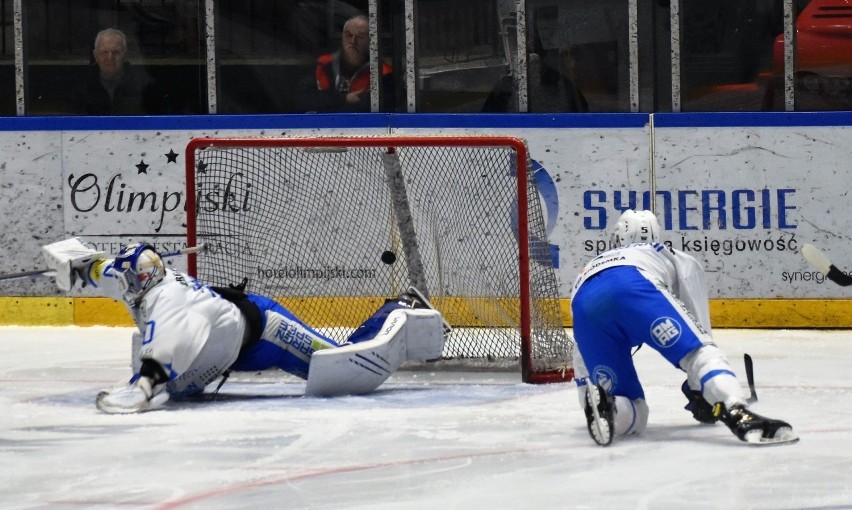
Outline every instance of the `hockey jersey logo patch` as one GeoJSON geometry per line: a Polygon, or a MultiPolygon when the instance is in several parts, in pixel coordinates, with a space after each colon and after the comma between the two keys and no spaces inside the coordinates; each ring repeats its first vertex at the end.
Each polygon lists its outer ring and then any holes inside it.
{"type": "Polygon", "coordinates": [[[661,348],[668,348],[675,344],[681,335],[682,327],[678,321],[670,317],[660,317],[652,323],[650,331],[652,341],[661,348]]]}
{"type": "Polygon", "coordinates": [[[614,370],[606,365],[599,365],[594,368],[592,380],[603,388],[607,393],[611,393],[617,385],[617,378],[614,370]]]}

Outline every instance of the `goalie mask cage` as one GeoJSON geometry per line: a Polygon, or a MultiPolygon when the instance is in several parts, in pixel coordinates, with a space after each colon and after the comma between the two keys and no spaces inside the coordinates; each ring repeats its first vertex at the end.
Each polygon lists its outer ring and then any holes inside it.
{"type": "Polygon", "coordinates": [[[192,140],[186,150],[188,244],[206,243],[209,249],[204,255],[189,257],[188,271],[206,284],[227,285],[247,281],[246,290],[275,298],[306,323],[341,342],[385,301],[413,285],[427,296],[454,329],[447,337],[442,363],[471,369],[519,365],[524,382],[539,383],[572,379],[571,338],[564,329],[555,270],[546,235],[546,228],[525,141],[510,137],[444,137],[400,136],[388,137],[243,138],[201,138],[192,140]]]}

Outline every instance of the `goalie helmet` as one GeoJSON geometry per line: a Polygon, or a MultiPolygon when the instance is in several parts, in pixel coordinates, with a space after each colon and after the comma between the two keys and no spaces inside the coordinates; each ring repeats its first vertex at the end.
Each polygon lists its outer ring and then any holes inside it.
{"type": "Polygon", "coordinates": [[[654,213],[648,210],[626,210],[620,217],[616,224],[615,229],[611,236],[611,243],[613,247],[617,247],[640,243],[651,243],[660,241],[660,226],[654,213]]]}
{"type": "Polygon", "coordinates": [[[126,246],[115,258],[109,274],[119,279],[119,285],[125,300],[129,303],[136,303],[149,290],[162,281],[165,274],[165,268],[161,258],[152,246],[143,243],[126,246]]]}

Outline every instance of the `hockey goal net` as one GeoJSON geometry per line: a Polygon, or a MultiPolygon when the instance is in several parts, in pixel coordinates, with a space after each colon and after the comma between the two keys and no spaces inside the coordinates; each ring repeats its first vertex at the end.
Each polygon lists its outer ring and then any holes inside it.
{"type": "Polygon", "coordinates": [[[198,138],[187,146],[187,231],[189,244],[207,243],[209,252],[189,259],[188,270],[202,281],[217,285],[237,284],[247,278],[247,290],[275,298],[301,319],[336,340],[342,340],[387,299],[396,296],[412,284],[420,289],[454,328],[447,338],[443,364],[464,367],[520,367],[523,381],[537,383],[572,379],[571,339],[564,329],[557,279],[526,145],[522,140],[510,137],[319,137],[311,138],[198,138]]]}

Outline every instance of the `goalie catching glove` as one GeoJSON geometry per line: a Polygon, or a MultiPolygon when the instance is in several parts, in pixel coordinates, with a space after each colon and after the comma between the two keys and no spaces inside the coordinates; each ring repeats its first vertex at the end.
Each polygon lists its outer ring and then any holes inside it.
{"type": "Polygon", "coordinates": [[[75,237],[47,245],[42,248],[43,255],[49,268],[56,272],[55,280],[59,290],[71,291],[77,280],[81,278],[85,268],[95,261],[105,257],[105,252],[95,250],[84,245],[80,239],[75,237]]]}
{"type": "Polygon", "coordinates": [[[151,380],[145,377],[141,377],[135,382],[126,386],[110,391],[101,391],[96,398],[96,407],[103,412],[110,414],[128,414],[154,410],[162,407],[169,398],[164,385],[152,387],[151,380]]]}

